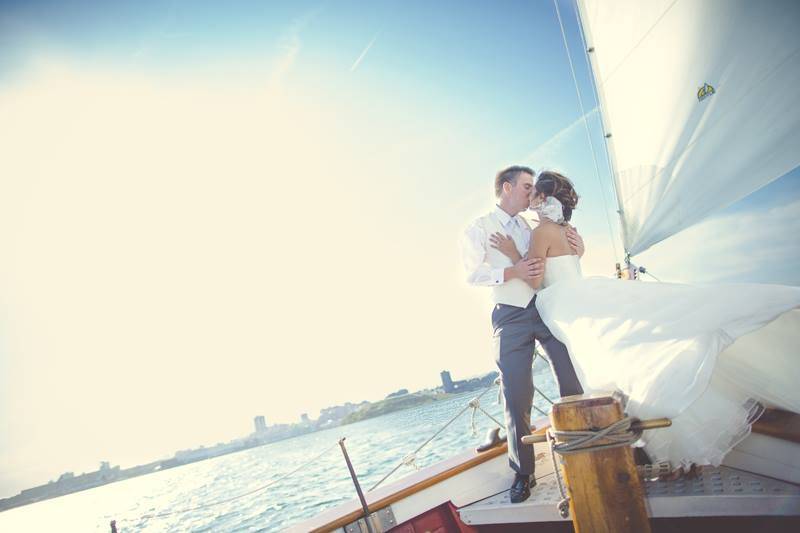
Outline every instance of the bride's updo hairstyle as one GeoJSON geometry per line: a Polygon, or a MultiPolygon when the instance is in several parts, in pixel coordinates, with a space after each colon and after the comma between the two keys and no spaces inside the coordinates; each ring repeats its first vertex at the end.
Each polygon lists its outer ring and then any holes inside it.
{"type": "Polygon", "coordinates": [[[543,194],[545,197],[553,196],[562,203],[564,220],[569,222],[573,211],[576,207],[578,202],[578,195],[571,181],[566,177],[554,171],[542,171],[537,178],[534,186],[537,193],[543,194]]]}

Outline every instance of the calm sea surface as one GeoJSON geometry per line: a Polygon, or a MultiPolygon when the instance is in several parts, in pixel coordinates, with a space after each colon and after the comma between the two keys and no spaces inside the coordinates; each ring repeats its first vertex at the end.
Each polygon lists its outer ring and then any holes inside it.
{"type": "MultiPolygon", "coordinates": [[[[0,513],[0,533],[31,532],[110,532],[109,522],[115,519],[120,533],[174,531],[211,532],[277,531],[357,496],[337,442],[342,436],[362,486],[366,490],[388,473],[408,454],[430,437],[481,391],[473,391],[449,399],[357,423],[301,436],[237,453],[119,482],[22,507],[0,513]],[[264,489],[245,496],[300,466],[304,467],[295,474],[264,489]],[[334,446],[313,464],[305,464],[330,446],[334,446]],[[148,518],[144,515],[165,514],[170,515],[148,518]],[[195,508],[215,504],[202,509],[195,508]]],[[[418,454],[417,465],[424,467],[457,454],[481,441],[487,429],[496,425],[480,411],[475,416],[477,437],[470,430],[471,408],[457,419],[418,454]]],[[[497,387],[481,397],[481,406],[502,422],[502,406],[497,404],[497,387]]],[[[536,384],[551,398],[555,397],[555,386],[548,371],[540,372],[537,364],[536,384]]],[[[412,472],[412,467],[403,466],[384,483],[391,483],[412,472]]],[[[549,405],[537,393],[535,404],[547,412],[549,405]]]]}

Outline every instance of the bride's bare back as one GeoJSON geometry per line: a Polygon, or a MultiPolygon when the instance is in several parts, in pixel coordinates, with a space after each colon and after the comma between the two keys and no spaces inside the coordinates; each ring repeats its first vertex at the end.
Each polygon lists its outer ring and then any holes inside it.
{"type": "Polygon", "coordinates": [[[566,226],[544,219],[533,231],[528,256],[529,258],[538,257],[542,258],[551,257],[557,257],[567,255],[576,255],[575,251],[570,245],[566,237],[566,226]]]}

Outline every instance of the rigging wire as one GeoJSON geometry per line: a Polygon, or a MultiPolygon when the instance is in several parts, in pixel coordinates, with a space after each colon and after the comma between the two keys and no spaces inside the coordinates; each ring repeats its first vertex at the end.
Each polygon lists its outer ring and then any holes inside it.
{"type": "Polygon", "coordinates": [[[584,124],[592,155],[595,169],[595,173],[600,187],[600,191],[609,231],[615,258],[619,257],[616,246],[615,238],[609,213],[599,169],[596,152],[593,143],[582,99],[569,49],[562,20],[558,6],[557,0],[553,0],[562,38],[577,96],[581,114],[584,124]]]}

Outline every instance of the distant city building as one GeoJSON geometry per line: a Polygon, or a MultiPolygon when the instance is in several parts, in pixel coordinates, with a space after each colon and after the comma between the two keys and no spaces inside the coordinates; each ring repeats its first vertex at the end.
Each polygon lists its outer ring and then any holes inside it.
{"type": "Polygon", "coordinates": [[[255,432],[258,433],[265,432],[267,429],[265,418],[264,416],[256,416],[254,420],[255,426],[255,432]]]}
{"type": "Polygon", "coordinates": [[[455,391],[455,387],[453,382],[449,371],[445,370],[440,374],[444,390],[447,393],[451,393],[455,391]]]}

